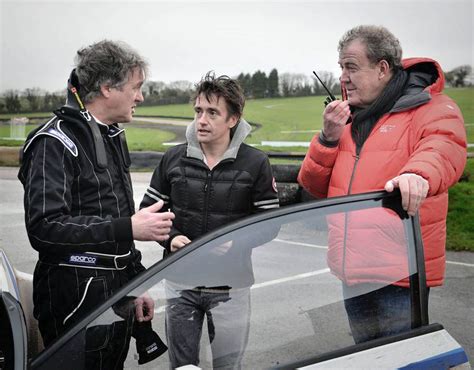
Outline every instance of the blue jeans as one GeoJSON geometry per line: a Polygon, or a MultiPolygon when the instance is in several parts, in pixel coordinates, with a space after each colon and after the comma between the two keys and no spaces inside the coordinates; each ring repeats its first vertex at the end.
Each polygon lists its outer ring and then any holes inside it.
{"type": "MultiPolygon", "coordinates": [[[[381,287],[374,284],[358,284],[354,286],[349,286],[343,283],[343,292],[345,308],[347,313],[351,330],[355,343],[359,343],[391,335],[405,332],[410,330],[412,321],[411,306],[410,289],[392,285],[385,286],[381,287]]],[[[429,288],[427,288],[427,295],[429,292],[429,288]]]]}

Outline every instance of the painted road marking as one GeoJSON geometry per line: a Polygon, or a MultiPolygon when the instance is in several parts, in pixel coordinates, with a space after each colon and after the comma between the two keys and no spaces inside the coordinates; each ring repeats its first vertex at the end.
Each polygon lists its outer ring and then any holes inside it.
{"type": "MultiPolygon", "coordinates": [[[[295,245],[308,247],[320,249],[327,249],[327,246],[323,246],[314,244],[305,243],[290,241],[279,239],[274,239],[274,241],[290,244],[295,245]]],[[[446,261],[447,264],[457,265],[461,266],[472,267],[474,268],[474,264],[452,261],[446,261]]]]}
{"type": "MultiPolygon", "coordinates": [[[[323,274],[331,272],[328,267],[323,269],[317,270],[288,277],[284,278],[277,279],[255,284],[251,288],[252,290],[275,285],[288,282],[302,279],[323,274]]],[[[323,246],[314,244],[298,242],[283,240],[278,238],[273,241],[284,243],[300,246],[302,246],[319,249],[327,249],[327,246],[323,246]]],[[[474,264],[452,261],[446,261],[447,264],[457,265],[461,266],[470,267],[474,267],[474,264]]],[[[154,312],[157,314],[164,312],[166,304],[155,309],[154,312]]]]}

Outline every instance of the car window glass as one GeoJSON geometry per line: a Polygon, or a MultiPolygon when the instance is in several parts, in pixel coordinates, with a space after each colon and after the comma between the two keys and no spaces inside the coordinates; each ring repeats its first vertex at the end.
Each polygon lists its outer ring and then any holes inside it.
{"type": "MultiPolygon", "coordinates": [[[[138,362],[147,360],[147,353],[155,350],[148,345],[157,343],[156,334],[169,347],[176,348],[143,365],[152,368],[170,368],[170,354],[172,367],[190,358],[199,359],[199,368],[228,367],[239,363],[241,367],[253,369],[275,367],[317,357],[325,353],[353,345],[357,340],[353,332],[358,324],[369,328],[374,322],[349,323],[347,312],[374,309],[357,299],[367,293],[393,286],[408,290],[410,276],[417,273],[416,266],[413,260],[414,236],[409,222],[401,218],[395,210],[381,206],[381,202],[363,201],[356,203],[301,210],[241,227],[213,239],[197,248],[189,244],[189,251],[183,251],[174,262],[163,268],[88,325],[85,332],[86,352],[85,361],[108,351],[128,351],[125,368],[138,368],[138,362]],[[139,331],[133,318],[134,299],[144,294],[152,298],[155,305],[153,322],[149,328],[139,331]],[[128,335],[132,336],[129,347],[119,340],[128,335]],[[118,332],[117,344],[113,341],[118,332]],[[193,340],[200,344],[195,347],[193,340]]],[[[405,318],[409,329],[412,319],[409,313],[405,318]]]]}

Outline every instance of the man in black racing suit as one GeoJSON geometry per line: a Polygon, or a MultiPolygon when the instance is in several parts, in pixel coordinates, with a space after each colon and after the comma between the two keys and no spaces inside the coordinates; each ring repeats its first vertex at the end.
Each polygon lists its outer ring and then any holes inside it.
{"type": "MultiPolygon", "coordinates": [[[[145,269],[141,262],[141,253],[135,248],[133,240],[163,241],[167,240],[174,215],[169,212],[157,213],[163,203],[135,212],[131,180],[129,171],[130,161],[123,128],[118,122],[130,122],[136,105],[143,101],[141,90],[148,64],[126,44],[109,41],[102,41],[77,51],[77,64],[68,81],[68,96],[66,105],[55,111],[52,119],[35,130],[27,137],[22,154],[22,164],[18,176],[24,187],[25,222],[30,243],[39,254],[33,280],[34,315],[38,321],[45,346],[49,346],[58,336],[105,300],[131,279],[145,269]]],[[[146,323],[153,318],[154,302],[148,295],[127,301],[128,308],[119,308],[124,320],[86,334],[85,368],[121,368],[126,357],[132,328],[135,321],[146,323]],[[106,347],[103,339],[113,333],[106,347]]]]}

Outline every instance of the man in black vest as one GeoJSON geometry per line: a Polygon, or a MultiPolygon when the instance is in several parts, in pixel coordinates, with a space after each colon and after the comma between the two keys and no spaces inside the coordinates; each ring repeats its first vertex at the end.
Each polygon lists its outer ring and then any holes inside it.
{"type": "MultiPolygon", "coordinates": [[[[188,126],[186,134],[187,142],[169,149],[165,154],[153,175],[140,207],[148,207],[158,202],[165,201],[164,209],[171,209],[176,215],[169,238],[164,244],[167,255],[183,248],[193,240],[221,226],[255,213],[279,207],[278,195],[269,160],[264,152],[244,143],[251,130],[250,126],[242,117],[245,100],[243,92],[237,81],[225,76],[215,77],[213,73],[209,73],[198,85],[194,99],[195,120],[188,126]]],[[[271,239],[272,235],[263,241],[232,241],[214,249],[207,260],[210,270],[203,267],[193,274],[186,271],[174,271],[167,274],[167,292],[166,325],[170,359],[173,368],[189,364],[199,365],[199,344],[204,320],[206,316],[213,355],[213,368],[239,368],[248,341],[250,306],[250,287],[254,281],[251,259],[251,249],[271,239]],[[224,274],[216,273],[218,265],[226,270],[224,274]]]]}

